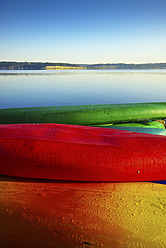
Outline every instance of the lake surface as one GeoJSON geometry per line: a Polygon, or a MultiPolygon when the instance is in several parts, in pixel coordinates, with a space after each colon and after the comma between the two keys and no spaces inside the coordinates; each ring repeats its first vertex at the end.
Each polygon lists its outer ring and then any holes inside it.
{"type": "Polygon", "coordinates": [[[26,107],[45,106],[75,105],[88,104],[134,103],[141,102],[166,102],[166,70],[138,70],[134,71],[120,70],[113,71],[107,70],[96,70],[94,71],[0,71],[0,108],[26,107]]]}

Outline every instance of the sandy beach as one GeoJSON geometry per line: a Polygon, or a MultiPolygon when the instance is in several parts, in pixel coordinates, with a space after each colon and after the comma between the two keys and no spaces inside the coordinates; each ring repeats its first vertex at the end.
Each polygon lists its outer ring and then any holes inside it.
{"type": "Polygon", "coordinates": [[[165,185],[145,182],[139,183],[68,183],[61,182],[34,180],[33,181],[0,176],[0,231],[1,247],[73,247],[86,247],[131,248],[142,247],[147,248],[166,247],[166,229],[165,224],[166,202],[166,189],[165,185]]]}

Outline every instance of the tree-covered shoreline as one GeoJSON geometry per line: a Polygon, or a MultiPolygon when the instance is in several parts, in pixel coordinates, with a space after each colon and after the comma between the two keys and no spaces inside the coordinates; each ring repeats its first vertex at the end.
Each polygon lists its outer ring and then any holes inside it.
{"type": "Polygon", "coordinates": [[[4,61],[0,62],[0,70],[59,70],[64,69],[68,70],[73,69],[78,69],[83,70],[81,69],[88,70],[106,70],[104,69],[113,70],[122,70],[146,69],[166,69],[166,63],[155,63],[135,64],[115,63],[111,64],[107,63],[108,64],[80,64],[60,63],[40,62],[13,62],[4,61]]]}
{"type": "Polygon", "coordinates": [[[0,63],[0,70],[46,70],[48,66],[49,67],[58,66],[58,67],[62,66],[63,67],[70,67],[72,68],[77,67],[79,66],[75,64],[63,63],[55,63],[43,62],[45,63],[39,62],[11,62],[3,61],[1,62],[0,63]]]}

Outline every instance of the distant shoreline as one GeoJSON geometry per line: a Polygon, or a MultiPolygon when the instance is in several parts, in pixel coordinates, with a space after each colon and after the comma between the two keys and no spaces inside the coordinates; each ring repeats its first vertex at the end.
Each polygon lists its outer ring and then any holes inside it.
{"type": "Polygon", "coordinates": [[[166,63],[155,63],[135,64],[115,63],[109,64],[110,63],[104,64],[77,64],[61,63],[57,63],[43,62],[45,63],[39,62],[13,62],[3,61],[1,62],[0,63],[0,70],[124,70],[147,69],[166,69],[166,63]]]}

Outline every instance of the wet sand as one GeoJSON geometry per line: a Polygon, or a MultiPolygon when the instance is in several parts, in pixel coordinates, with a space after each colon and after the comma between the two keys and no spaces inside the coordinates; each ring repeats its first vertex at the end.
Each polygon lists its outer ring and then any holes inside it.
{"type": "Polygon", "coordinates": [[[0,232],[1,248],[12,247],[49,247],[65,248],[72,247],[91,247],[126,248],[162,248],[166,247],[166,222],[165,218],[166,212],[166,185],[145,182],[141,183],[63,183],[52,181],[43,181],[39,180],[35,181],[25,180],[1,176],[0,179],[0,232]]]}

